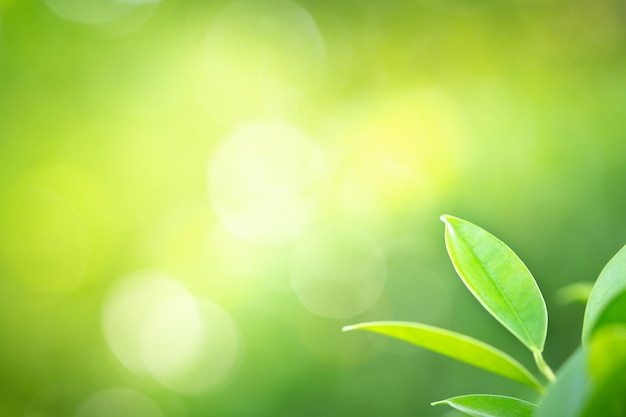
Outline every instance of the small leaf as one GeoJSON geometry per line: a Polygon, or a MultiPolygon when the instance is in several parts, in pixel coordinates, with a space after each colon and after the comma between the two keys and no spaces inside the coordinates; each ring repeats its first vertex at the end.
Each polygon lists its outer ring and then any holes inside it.
{"type": "Polygon", "coordinates": [[[547,312],[544,300],[536,283],[528,269],[511,249],[501,241],[480,227],[461,219],[445,215],[441,217],[446,226],[445,236],[447,250],[457,272],[467,287],[489,313],[493,316],[533,352],[543,352],[547,329],[547,312]]]}
{"type": "Polygon", "coordinates": [[[557,291],[556,296],[557,300],[562,304],[570,304],[575,303],[586,304],[588,300],[593,287],[594,283],[585,281],[586,282],[579,282],[573,283],[561,288],[557,291]]]}
{"type": "Polygon", "coordinates": [[[459,396],[444,400],[432,403],[431,405],[447,404],[455,409],[473,417],[532,417],[536,409],[534,404],[512,397],[493,395],[466,395],[464,396],[459,396]]]}
{"type": "MultiPolygon", "coordinates": [[[[583,342],[587,342],[590,338],[594,331],[598,329],[605,321],[601,319],[606,309],[621,295],[626,292],[626,246],[624,246],[606,265],[601,272],[590,294],[585,313],[583,323],[582,336],[583,342]]],[[[621,321],[626,323],[626,317],[621,321]]]]}
{"type": "Polygon", "coordinates": [[[416,345],[508,378],[529,386],[541,392],[544,388],[530,372],[514,359],[503,352],[476,339],[444,329],[417,323],[405,322],[370,322],[345,327],[343,331],[360,330],[365,330],[397,338],[416,345]]]}
{"type": "Polygon", "coordinates": [[[585,353],[580,347],[566,362],[557,373],[557,381],[549,387],[548,391],[540,404],[535,417],[579,417],[587,401],[591,392],[591,383],[587,373],[586,360],[585,353]]]}

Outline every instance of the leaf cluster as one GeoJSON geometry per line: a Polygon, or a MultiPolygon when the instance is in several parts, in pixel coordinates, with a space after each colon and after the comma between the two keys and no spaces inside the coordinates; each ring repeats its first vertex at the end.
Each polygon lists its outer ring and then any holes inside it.
{"type": "Polygon", "coordinates": [[[469,416],[492,417],[626,417],[626,245],[617,253],[604,268],[593,286],[578,284],[562,291],[563,299],[587,300],[580,346],[555,375],[543,357],[548,321],[546,305],[538,285],[529,270],[514,252],[503,242],[485,230],[465,220],[444,214],[446,249],[456,271],[464,284],[485,309],[523,344],[532,354],[543,382],[511,356],[481,341],[462,334],[420,323],[406,322],[370,322],[345,327],[343,331],[364,330],[390,336],[469,364],[529,386],[538,392],[538,398],[531,402],[507,396],[480,394],[458,396],[432,403],[433,405],[446,404],[469,416]]]}

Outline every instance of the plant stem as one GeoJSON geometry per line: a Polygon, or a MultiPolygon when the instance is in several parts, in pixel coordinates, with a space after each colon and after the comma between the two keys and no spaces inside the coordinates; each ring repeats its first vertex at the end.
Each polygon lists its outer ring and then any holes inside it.
{"type": "Polygon", "coordinates": [[[552,383],[556,381],[556,377],[549,365],[545,361],[540,351],[533,351],[533,355],[538,368],[542,374],[546,377],[549,382],[552,383]]]}

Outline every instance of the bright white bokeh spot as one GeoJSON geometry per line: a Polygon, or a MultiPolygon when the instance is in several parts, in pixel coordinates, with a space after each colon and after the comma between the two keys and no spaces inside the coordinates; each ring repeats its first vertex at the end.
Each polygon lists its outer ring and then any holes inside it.
{"type": "Polygon", "coordinates": [[[102,321],[105,337],[113,353],[126,368],[138,375],[150,376],[172,391],[188,394],[201,394],[224,382],[234,368],[239,348],[239,337],[234,322],[224,310],[207,300],[197,300],[182,286],[165,274],[156,272],[141,272],[126,278],[112,290],[107,298],[102,315],[102,321]]]}
{"type": "Polygon", "coordinates": [[[273,243],[285,242],[297,235],[308,223],[315,205],[316,196],[326,176],[326,167],[322,151],[304,132],[287,124],[275,122],[260,122],[246,125],[238,129],[222,146],[215,155],[209,167],[209,185],[211,201],[221,221],[230,232],[242,239],[273,243]]]}
{"type": "Polygon", "coordinates": [[[24,183],[5,194],[0,209],[0,261],[4,266],[6,276],[29,290],[51,294],[66,294],[76,289],[83,279],[89,259],[90,249],[90,241],[82,214],[73,203],[60,194],[50,189],[24,183]]]}
{"type": "Polygon", "coordinates": [[[210,107],[210,114],[228,124],[261,116],[287,117],[302,105],[309,90],[314,87],[325,64],[326,52],[324,42],[317,25],[309,12],[297,3],[286,0],[267,2],[244,0],[233,3],[220,14],[208,32],[207,47],[208,91],[204,92],[204,99],[210,107]]]}
{"type": "Polygon", "coordinates": [[[383,290],[386,274],[386,266],[384,252],[371,237],[361,231],[342,226],[313,229],[296,243],[294,248],[291,265],[291,279],[292,287],[301,303],[312,312],[320,316],[332,318],[347,318],[363,312],[377,301],[383,290]]]}
{"type": "Polygon", "coordinates": [[[189,368],[196,364],[200,351],[205,342],[204,327],[198,305],[189,294],[178,294],[178,295],[166,298],[156,305],[144,322],[140,335],[140,351],[144,363],[152,375],[163,382],[187,373],[189,368]]]}
{"type": "Polygon", "coordinates": [[[200,350],[201,354],[197,357],[192,366],[187,366],[184,372],[172,373],[154,374],[162,384],[173,391],[190,395],[200,395],[226,384],[236,369],[241,349],[239,333],[234,320],[223,308],[206,299],[201,298],[197,300],[204,326],[204,341],[200,350]]]}
{"type": "Polygon", "coordinates": [[[126,18],[130,15],[136,13],[144,14],[147,12],[152,13],[160,0],[44,0],[51,11],[61,18],[70,21],[93,25],[99,25],[108,24],[126,18]]]}
{"type": "Polygon", "coordinates": [[[75,414],[76,417],[164,417],[164,415],[157,405],[150,399],[144,395],[136,391],[125,388],[113,388],[107,390],[101,391],[88,398],[79,408],[75,414]]]}
{"type": "Polygon", "coordinates": [[[176,331],[176,335],[183,338],[184,344],[176,345],[176,340],[172,340],[172,345],[156,346],[155,349],[162,349],[170,355],[175,355],[174,359],[163,358],[164,361],[185,361],[195,354],[191,346],[198,346],[202,341],[200,314],[194,298],[187,290],[166,274],[149,271],[134,274],[122,280],[108,295],[102,316],[103,329],[107,341],[112,351],[124,366],[134,373],[144,375],[149,374],[150,358],[149,347],[144,347],[144,338],[158,339],[159,323],[163,339],[169,337],[166,333],[179,324],[180,328],[176,331]],[[155,323],[169,309],[178,314],[168,322],[155,323]]]}

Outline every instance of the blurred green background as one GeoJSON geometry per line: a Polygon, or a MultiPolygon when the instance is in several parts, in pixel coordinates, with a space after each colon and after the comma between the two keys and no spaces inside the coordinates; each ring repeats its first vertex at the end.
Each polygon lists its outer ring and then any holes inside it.
{"type": "Polygon", "coordinates": [[[493,392],[534,400],[534,393],[500,378],[381,336],[340,332],[342,326],[368,320],[413,320],[444,327],[484,339],[533,367],[531,355],[478,305],[457,277],[447,257],[439,215],[449,213],[479,224],[509,244],[532,270],[547,301],[550,320],[545,358],[556,369],[578,344],[583,307],[559,305],[554,293],[567,283],[595,279],[603,265],[626,241],[626,4],[620,0],[419,0],[263,1],[189,0],[0,0],[0,415],[24,417],[361,416],[454,416],[444,408],[430,408],[429,402],[460,394],[493,392]]]}

